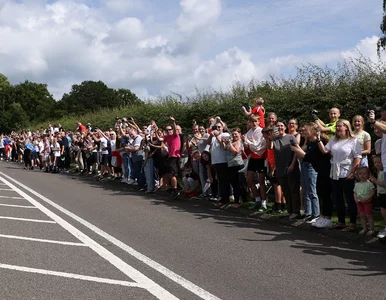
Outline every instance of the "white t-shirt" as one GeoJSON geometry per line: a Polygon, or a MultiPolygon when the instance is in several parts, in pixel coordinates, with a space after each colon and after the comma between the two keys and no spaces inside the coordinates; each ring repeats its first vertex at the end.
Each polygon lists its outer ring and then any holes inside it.
{"type": "MultiPolygon", "coordinates": [[[[59,150],[54,150],[52,151],[55,157],[60,157],[61,155],[61,151],[59,150]]],[[[60,145],[57,141],[56,144],[51,146],[53,148],[60,149],[60,145]]]]}
{"type": "Polygon", "coordinates": [[[42,141],[40,141],[38,145],[39,147],[39,151],[42,155],[43,154],[45,146],[44,147],[44,142],[42,141]]]}
{"type": "Polygon", "coordinates": [[[332,175],[335,169],[338,173],[339,178],[346,178],[349,174],[351,170],[353,162],[355,158],[362,158],[361,152],[362,152],[361,146],[359,142],[356,138],[348,139],[340,139],[338,141],[334,135],[330,140],[325,147],[330,150],[331,154],[331,170],[330,177],[334,179],[332,175]]]}
{"type": "MultiPolygon", "coordinates": [[[[219,143],[216,137],[217,136],[213,136],[211,142],[211,163],[213,164],[226,163],[228,162],[227,151],[223,148],[222,144],[219,143]]],[[[224,137],[226,137],[230,139],[230,134],[228,133],[223,133],[219,135],[220,140],[224,137]]]]}
{"type": "Polygon", "coordinates": [[[381,155],[382,163],[384,167],[384,172],[386,169],[386,134],[383,134],[381,141],[381,155]]]}
{"type": "Polygon", "coordinates": [[[367,141],[371,141],[371,137],[369,133],[365,131],[361,131],[360,133],[356,134],[354,134],[354,135],[357,139],[359,142],[361,146],[361,149],[364,150],[364,143],[367,141]]]}
{"type": "Polygon", "coordinates": [[[105,150],[102,149],[107,148],[108,144],[107,139],[103,137],[101,137],[100,141],[100,145],[101,153],[104,154],[108,154],[108,150],[107,149],[105,150]]]}
{"type": "Polygon", "coordinates": [[[4,139],[2,138],[0,138],[0,148],[4,148],[5,147],[4,144],[4,139]]]}
{"type": "Polygon", "coordinates": [[[258,158],[263,155],[266,150],[266,142],[263,136],[261,127],[258,127],[254,129],[251,128],[246,134],[246,142],[248,145],[250,150],[253,152],[251,157],[254,158],[258,158]]]}

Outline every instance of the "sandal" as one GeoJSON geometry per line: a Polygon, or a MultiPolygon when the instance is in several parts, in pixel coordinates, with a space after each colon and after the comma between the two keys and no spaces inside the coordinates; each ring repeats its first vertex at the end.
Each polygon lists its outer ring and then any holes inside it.
{"type": "Polygon", "coordinates": [[[345,228],[340,231],[342,232],[354,232],[356,228],[357,227],[350,226],[349,226],[345,227],[345,228]]]}
{"type": "Polygon", "coordinates": [[[333,229],[343,229],[347,228],[345,224],[343,223],[338,223],[340,222],[336,223],[330,228],[333,229]]]}
{"type": "Polygon", "coordinates": [[[367,229],[363,229],[358,233],[361,235],[367,235],[368,231],[367,229]]]}
{"type": "Polygon", "coordinates": [[[370,237],[374,236],[375,232],[373,230],[369,230],[366,234],[366,236],[370,237]]]}

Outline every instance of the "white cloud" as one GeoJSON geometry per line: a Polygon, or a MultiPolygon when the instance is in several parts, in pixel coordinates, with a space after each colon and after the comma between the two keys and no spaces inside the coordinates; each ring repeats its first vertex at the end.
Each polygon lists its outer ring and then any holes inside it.
{"type": "Polygon", "coordinates": [[[212,25],[216,22],[219,17],[221,13],[221,4],[220,0],[181,0],[180,4],[182,11],[177,21],[180,31],[185,32],[192,32],[199,29],[206,28],[212,25]]]}
{"type": "MultiPolygon", "coordinates": [[[[368,58],[372,61],[374,62],[378,62],[379,58],[377,52],[377,43],[379,38],[377,36],[373,36],[371,37],[367,37],[359,42],[354,49],[349,50],[342,53],[342,57],[345,59],[355,58],[359,58],[361,56],[368,58]]],[[[381,51],[381,59],[384,60],[386,59],[386,55],[385,51],[381,51]]]]}
{"type": "MultiPolygon", "coordinates": [[[[56,99],[60,99],[63,93],[68,93],[72,84],[78,84],[85,80],[101,80],[113,88],[129,88],[141,97],[150,98],[175,92],[185,95],[193,94],[196,88],[227,88],[235,81],[246,83],[253,79],[266,79],[269,73],[293,72],[294,66],[309,62],[317,64],[334,63],[343,57],[355,55],[354,45],[361,49],[362,54],[374,58],[376,54],[376,37],[363,39],[364,35],[344,47],[326,43],[324,48],[319,47],[319,41],[331,38],[332,29],[326,25],[325,33],[317,26],[318,32],[311,32],[308,27],[312,19],[322,22],[328,13],[324,10],[330,1],[315,0],[314,6],[304,0],[294,0],[283,6],[271,1],[250,2],[253,6],[237,2],[222,0],[185,0],[169,2],[126,0],[99,0],[100,6],[89,0],[59,0],[47,5],[43,1],[25,1],[20,3],[15,0],[0,0],[0,40],[5,41],[0,48],[0,72],[8,76],[12,83],[28,80],[46,83],[56,99]],[[154,14],[148,14],[144,8],[152,3],[154,14]],[[309,17],[313,10],[319,10],[318,16],[309,17]],[[236,6],[229,8],[229,2],[236,6]],[[302,20],[302,13],[306,14],[302,20]]],[[[350,12],[352,8],[342,12],[343,5],[338,2],[331,11],[335,19],[350,12]]],[[[352,6],[358,7],[361,0],[352,0],[352,6]]],[[[350,16],[345,16],[343,20],[348,21],[350,16]]],[[[342,0],[346,5],[348,0],[342,0]]],[[[332,20],[329,15],[326,20],[332,20]]]]}

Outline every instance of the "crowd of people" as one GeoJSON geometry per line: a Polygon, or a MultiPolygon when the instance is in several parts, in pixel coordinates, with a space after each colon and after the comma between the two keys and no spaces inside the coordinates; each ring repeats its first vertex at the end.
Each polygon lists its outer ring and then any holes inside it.
{"type": "MultiPolygon", "coordinates": [[[[329,122],[325,123],[313,114],[314,121],[299,125],[296,119],[282,120],[273,112],[266,114],[263,105],[263,98],[255,98],[253,108],[244,103],[241,108],[246,120],[246,128],[228,128],[226,122],[219,117],[210,117],[205,125],[194,122],[188,133],[184,131],[173,116],[168,124],[160,128],[154,120],[140,127],[133,118],[116,118],[116,123],[107,131],[78,122],[76,131],[65,131],[60,124],[32,132],[27,130],[0,137],[0,159],[22,163],[29,170],[38,169],[48,173],[69,172],[72,165],[77,167],[75,171],[86,176],[92,174],[96,180],[119,180],[124,184],[136,186],[143,193],[155,193],[159,189],[168,191],[171,199],[176,199],[182,192],[185,197],[193,198],[197,197],[211,199],[218,208],[237,208],[243,203],[253,202],[249,209],[264,212],[268,210],[268,191],[273,190],[271,213],[286,214],[292,220],[303,220],[318,228],[332,228],[347,232],[356,231],[358,214],[362,225],[360,234],[374,237],[373,202],[377,201],[386,223],[386,186],[383,166],[386,162],[386,103],[381,109],[381,118],[376,121],[374,111],[370,111],[366,117],[358,115],[353,117],[352,122],[340,118],[339,108],[329,109],[329,122]],[[370,134],[364,130],[366,120],[371,123],[371,127],[378,139],[372,144],[370,134]],[[333,224],[332,217],[334,208],[339,220],[333,224]],[[346,213],[350,220],[346,224],[346,213]]],[[[378,233],[379,238],[386,238],[386,228],[378,233]]]]}

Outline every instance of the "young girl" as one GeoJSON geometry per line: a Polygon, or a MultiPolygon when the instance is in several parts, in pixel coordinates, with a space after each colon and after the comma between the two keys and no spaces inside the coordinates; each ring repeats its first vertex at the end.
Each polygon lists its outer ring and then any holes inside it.
{"type": "Polygon", "coordinates": [[[265,126],[265,120],[264,118],[265,110],[263,106],[264,102],[264,99],[260,97],[256,97],[254,100],[255,102],[255,106],[251,109],[250,107],[248,111],[245,106],[242,106],[242,110],[243,110],[245,116],[249,117],[252,115],[256,115],[260,117],[260,121],[259,126],[262,128],[266,127],[265,126]]]}
{"type": "MultiPolygon", "coordinates": [[[[381,208],[381,213],[386,223],[386,185],[384,179],[384,172],[383,165],[382,163],[380,154],[378,154],[373,156],[373,162],[375,167],[377,171],[377,178],[372,177],[371,176],[370,181],[377,186],[377,192],[381,208]]],[[[379,238],[385,238],[386,236],[386,227],[385,229],[379,232],[377,236],[379,238]]]]}
{"type": "Polygon", "coordinates": [[[354,191],[354,199],[357,204],[358,210],[362,225],[362,229],[359,233],[362,235],[373,236],[374,232],[374,222],[372,216],[372,203],[371,201],[375,194],[375,186],[369,181],[370,175],[370,171],[368,167],[359,167],[357,171],[357,176],[360,181],[355,184],[354,191]],[[370,229],[368,231],[367,222],[368,221],[370,229]]]}

